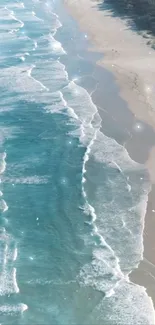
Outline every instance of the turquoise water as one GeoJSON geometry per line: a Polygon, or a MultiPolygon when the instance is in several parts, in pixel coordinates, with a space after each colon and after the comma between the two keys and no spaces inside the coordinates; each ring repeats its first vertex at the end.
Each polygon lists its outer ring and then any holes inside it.
{"type": "MultiPolygon", "coordinates": [[[[77,76],[83,61],[72,60],[79,55],[77,44],[71,54],[72,45],[69,39],[75,44],[78,40],[84,49],[87,36],[78,32],[75,26],[65,12],[61,0],[54,3],[51,1],[27,0],[23,2],[12,0],[2,0],[0,6],[0,69],[0,167],[1,180],[0,217],[0,324],[133,324],[152,323],[153,315],[152,303],[142,287],[130,283],[128,275],[138,264],[143,254],[142,238],[145,212],[149,186],[147,175],[143,167],[132,161],[123,147],[100,132],[101,119],[89,93],[81,86],[77,76]],[[59,32],[59,41],[56,39],[59,32]]],[[[89,62],[85,65],[85,74],[89,73],[89,62]]]]}

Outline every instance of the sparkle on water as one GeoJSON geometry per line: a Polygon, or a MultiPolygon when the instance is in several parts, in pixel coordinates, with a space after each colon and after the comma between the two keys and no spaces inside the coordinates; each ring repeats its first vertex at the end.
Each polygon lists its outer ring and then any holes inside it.
{"type": "Polygon", "coordinates": [[[148,95],[152,93],[153,90],[152,87],[153,89],[152,85],[146,85],[145,87],[145,91],[148,95]]]}
{"type": "Polygon", "coordinates": [[[145,127],[141,124],[143,123],[136,123],[134,126],[135,131],[142,131],[144,128],[145,127]]]}
{"type": "Polygon", "coordinates": [[[67,177],[66,179],[65,177],[61,179],[61,184],[66,185],[67,183],[67,177]]]}
{"type": "Polygon", "coordinates": [[[79,81],[79,77],[77,76],[76,75],[73,79],[73,82],[78,82],[79,81]]]}
{"type": "Polygon", "coordinates": [[[25,35],[25,30],[21,30],[21,32],[20,30],[21,34],[25,35]]]}

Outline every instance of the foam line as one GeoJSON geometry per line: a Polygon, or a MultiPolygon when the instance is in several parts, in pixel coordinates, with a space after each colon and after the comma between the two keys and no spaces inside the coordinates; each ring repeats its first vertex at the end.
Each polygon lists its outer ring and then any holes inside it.
{"type": "Polygon", "coordinates": [[[0,209],[4,212],[6,212],[8,210],[8,206],[5,200],[3,199],[1,199],[0,204],[0,209]]]}
{"type": "Polygon", "coordinates": [[[67,105],[67,101],[65,100],[62,92],[60,91],[59,90],[60,97],[65,108],[66,107],[68,110],[69,115],[75,119],[79,120],[78,119],[78,116],[77,115],[73,109],[67,105]]]}
{"type": "Polygon", "coordinates": [[[17,284],[16,275],[16,269],[14,266],[13,271],[13,282],[14,288],[16,293],[19,293],[19,288],[17,284]]]}
{"type": "Polygon", "coordinates": [[[21,304],[13,305],[1,305],[0,308],[0,312],[3,314],[7,314],[18,313],[22,313],[28,309],[28,306],[26,304],[20,303],[21,304]]]}
{"type": "Polygon", "coordinates": [[[5,152],[1,154],[0,157],[0,174],[3,174],[6,168],[6,156],[7,158],[6,152],[5,152]]]}
{"type": "Polygon", "coordinates": [[[3,262],[4,263],[3,266],[4,264],[4,268],[7,263],[7,259],[8,249],[8,244],[5,244],[4,253],[4,258],[3,262]]]}
{"type": "Polygon", "coordinates": [[[13,261],[16,261],[18,253],[17,247],[15,247],[13,254],[13,261]]]}
{"type": "Polygon", "coordinates": [[[38,46],[37,41],[34,41],[34,46],[33,51],[35,51],[36,50],[38,46]]]}
{"type": "Polygon", "coordinates": [[[9,10],[6,5],[5,8],[10,14],[10,18],[11,18],[16,21],[20,23],[20,28],[23,28],[24,26],[24,22],[16,18],[13,10],[9,10]]]}
{"type": "Polygon", "coordinates": [[[49,89],[43,84],[39,81],[33,77],[32,76],[32,71],[36,66],[37,65],[33,65],[27,72],[29,77],[37,83],[44,89],[47,91],[49,91],[49,89]]]}

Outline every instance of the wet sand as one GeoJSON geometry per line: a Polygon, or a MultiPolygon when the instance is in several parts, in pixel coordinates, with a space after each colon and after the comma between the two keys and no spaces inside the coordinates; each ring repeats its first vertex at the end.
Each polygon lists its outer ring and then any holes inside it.
{"type": "MultiPolygon", "coordinates": [[[[114,98],[116,98],[116,90],[109,86],[110,79],[107,74],[104,79],[98,80],[98,90],[92,94],[93,100],[97,105],[102,119],[102,129],[108,136],[108,126],[112,121],[115,126],[112,135],[110,129],[110,136],[112,136],[126,147],[132,159],[138,162],[145,164],[149,172],[152,185],[152,190],[149,195],[147,213],[145,218],[144,241],[144,259],[140,264],[137,270],[133,271],[130,277],[131,280],[147,288],[147,292],[152,298],[155,306],[155,242],[154,238],[155,220],[155,118],[155,87],[154,83],[155,77],[155,51],[147,44],[147,40],[127,27],[127,22],[123,21],[117,17],[112,17],[111,11],[98,11],[97,5],[101,1],[91,0],[64,0],[71,14],[79,21],[81,29],[86,33],[86,37],[94,44],[94,48],[89,50],[103,53],[103,58],[97,63],[101,66],[111,71],[119,88],[119,94],[123,100],[119,107],[119,100],[115,101],[117,106],[114,110],[114,98]],[[130,111],[128,111],[126,103],[127,103],[130,111]],[[103,101],[103,92],[104,94],[104,104],[103,101]]],[[[99,75],[99,70],[95,75],[99,75]]]]}
{"type": "MultiPolygon", "coordinates": [[[[100,11],[97,6],[104,1],[97,0],[64,0],[64,1],[72,15],[77,19],[82,30],[89,34],[85,36],[89,38],[94,46],[91,50],[103,53],[103,58],[97,63],[100,65],[108,69],[113,73],[120,88],[120,95],[128,104],[129,109],[131,110],[136,118],[150,125],[155,131],[155,86],[154,82],[155,78],[155,51],[147,44],[148,40],[144,38],[135,31],[131,30],[125,20],[122,21],[120,17],[113,17],[110,10],[100,11]]],[[[155,165],[155,155],[150,155],[151,162],[149,171],[152,179],[155,180],[155,169],[150,168],[155,165]]]]}

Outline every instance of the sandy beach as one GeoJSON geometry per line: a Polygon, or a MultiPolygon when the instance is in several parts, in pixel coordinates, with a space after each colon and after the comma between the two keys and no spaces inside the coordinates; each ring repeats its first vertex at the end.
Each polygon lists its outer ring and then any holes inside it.
{"type": "MultiPolygon", "coordinates": [[[[126,102],[135,119],[142,122],[146,127],[145,136],[142,136],[140,140],[136,141],[132,134],[129,141],[125,145],[131,157],[138,162],[144,163],[149,172],[152,185],[152,190],[149,196],[147,212],[145,219],[144,240],[144,259],[140,264],[137,270],[133,271],[130,278],[135,282],[147,288],[147,292],[152,298],[155,306],[155,244],[154,240],[155,218],[155,204],[154,200],[155,194],[155,114],[155,52],[148,43],[148,39],[143,37],[137,31],[130,28],[127,20],[123,20],[117,16],[113,18],[111,10],[99,10],[99,4],[104,1],[88,0],[63,0],[72,16],[79,22],[80,29],[85,32],[87,37],[94,46],[89,50],[103,53],[103,58],[97,63],[112,72],[119,87],[120,95],[126,102]]],[[[141,123],[136,126],[141,130],[141,123]]]]}

